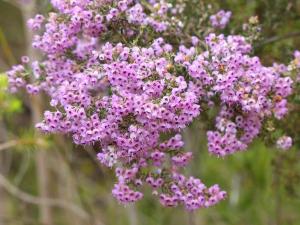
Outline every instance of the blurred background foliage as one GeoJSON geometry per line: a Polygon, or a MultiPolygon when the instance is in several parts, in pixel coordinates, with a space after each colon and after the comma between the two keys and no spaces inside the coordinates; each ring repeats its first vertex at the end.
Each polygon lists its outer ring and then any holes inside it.
{"type": "MultiPolygon", "coordinates": [[[[9,225],[25,224],[62,225],[66,224],[81,225],[200,225],[208,224],[225,225],[300,225],[300,119],[299,111],[293,110],[288,120],[280,123],[287,129],[288,134],[294,137],[296,143],[292,150],[285,152],[280,151],[271,146],[263,144],[263,140],[257,140],[247,152],[239,153],[224,159],[219,159],[207,153],[205,135],[201,121],[197,121],[185,131],[186,148],[194,150],[194,160],[187,172],[201,178],[207,184],[219,183],[229,194],[228,199],[215,207],[187,214],[182,208],[170,209],[162,208],[146,189],[146,198],[134,206],[122,207],[111,197],[110,192],[114,182],[113,172],[100,166],[95,157],[97,149],[74,146],[69,137],[40,135],[34,131],[34,109],[32,102],[41,101],[22,93],[13,96],[6,91],[7,81],[3,73],[12,65],[18,62],[21,56],[27,54],[26,29],[24,25],[24,15],[21,8],[12,0],[0,0],[0,198],[0,224],[9,225]]],[[[268,65],[275,61],[288,63],[295,48],[300,50],[300,0],[191,0],[186,2],[190,7],[183,15],[196,23],[200,16],[199,9],[210,4],[215,8],[221,7],[233,12],[233,18],[226,32],[242,32],[242,26],[251,16],[258,15],[262,30],[260,37],[254,44],[254,53],[262,58],[263,62],[268,65]]],[[[35,10],[43,13],[51,9],[46,0],[39,0],[35,10]]]]}

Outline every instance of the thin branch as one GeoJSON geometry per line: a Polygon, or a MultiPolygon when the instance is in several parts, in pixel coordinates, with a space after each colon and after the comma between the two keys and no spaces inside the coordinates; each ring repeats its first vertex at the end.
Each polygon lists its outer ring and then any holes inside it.
{"type": "Polygon", "coordinates": [[[102,173],[103,169],[101,166],[101,165],[97,159],[97,155],[91,146],[84,146],[84,150],[88,153],[90,157],[95,163],[98,168],[102,173]]]}
{"type": "Polygon", "coordinates": [[[34,145],[40,147],[45,147],[46,144],[44,140],[43,139],[31,140],[30,139],[26,140],[21,139],[19,140],[14,140],[8,141],[4,143],[0,143],[0,152],[6,150],[10,148],[19,146],[34,145]]]}
{"type": "Polygon", "coordinates": [[[6,189],[10,194],[23,201],[30,204],[41,205],[46,205],[50,207],[58,207],[72,211],[75,214],[83,219],[88,219],[88,214],[81,208],[71,203],[57,199],[41,198],[34,196],[22,191],[12,184],[1,174],[0,175],[0,185],[6,189]]]}
{"type": "MultiPolygon", "coordinates": [[[[71,159],[66,154],[70,155],[70,152],[67,146],[64,141],[60,136],[56,136],[56,137],[55,141],[62,150],[65,151],[66,155],[61,153],[57,148],[55,148],[56,154],[57,152],[59,158],[65,162],[64,165],[67,169],[69,172],[71,177],[75,184],[75,188],[77,189],[77,193],[80,201],[81,202],[83,207],[88,214],[91,222],[91,224],[104,225],[104,224],[101,220],[97,219],[95,219],[95,216],[93,210],[93,206],[86,200],[82,194],[84,187],[80,184],[83,183],[79,178],[79,174],[75,172],[77,171],[71,168],[69,159],[70,161],[71,159]]],[[[91,157],[94,158],[96,157],[91,157]]]]}
{"type": "Polygon", "coordinates": [[[1,27],[0,28],[0,46],[2,47],[4,54],[5,57],[7,61],[10,66],[14,65],[16,62],[16,60],[12,52],[12,51],[11,47],[10,47],[6,37],[1,27]]]}
{"type": "Polygon", "coordinates": [[[280,41],[287,39],[292,38],[299,36],[300,36],[300,32],[293,32],[280,36],[275,36],[270,38],[266,40],[261,43],[260,43],[255,47],[258,48],[256,47],[261,47],[265,45],[280,41]]]}
{"type": "Polygon", "coordinates": [[[12,0],[1,0],[4,2],[13,6],[17,8],[20,8],[20,4],[16,1],[12,0]]]}
{"type": "Polygon", "coordinates": [[[11,140],[13,141],[10,141],[0,144],[0,152],[16,146],[20,143],[19,142],[15,140],[11,140]]]}

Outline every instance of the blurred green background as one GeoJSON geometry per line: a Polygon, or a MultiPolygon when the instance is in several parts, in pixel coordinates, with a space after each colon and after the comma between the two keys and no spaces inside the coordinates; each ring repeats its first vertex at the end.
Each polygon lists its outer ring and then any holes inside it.
{"type": "MultiPolygon", "coordinates": [[[[200,178],[208,185],[217,183],[228,192],[228,198],[216,207],[189,213],[181,208],[175,209],[162,208],[146,189],[146,198],[134,206],[125,207],[117,203],[110,194],[114,181],[113,172],[101,166],[95,159],[96,150],[89,148],[83,148],[73,145],[69,137],[41,135],[35,132],[32,102],[44,99],[33,99],[22,92],[13,96],[6,91],[7,81],[2,73],[0,79],[0,225],[36,224],[51,225],[88,225],[212,225],[300,225],[300,167],[299,134],[300,120],[299,112],[292,113],[289,121],[281,122],[295,139],[296,144],[289,152],[283,152],[271,146],[266,146],[262,140],[255,141],[247,152],[239,153],[224,159],[219,159],[208,154],[201,120],[195,123],[185,131],[186,148],[193,151],[195,156],[192,165],[186,169],[191,174],[200,178]]],[[[204,1],[200,1],[232,11],[233,16],[228,33],[232,30],[239,32],[243,24],[253,15],[258,15],[262,26],[262,38],[256,42],[254,52],[268,65],[275,61],[288,63],[295,48],[300,50],[300,0],[224,0],[204,1]]],[[[24,10],[13,0],[0,0],[0,73],[4,72],[12,65],[18,62],[21,56],[27,54],[29,47],[26,40],[28,34],[24,25],[24,10]]],[[[36,11],[44,12],[49,10],[48,0],[37,2],[36,11]]],[[[193,3],[197,9],[199,1],[187,1],[193,3]]]]}

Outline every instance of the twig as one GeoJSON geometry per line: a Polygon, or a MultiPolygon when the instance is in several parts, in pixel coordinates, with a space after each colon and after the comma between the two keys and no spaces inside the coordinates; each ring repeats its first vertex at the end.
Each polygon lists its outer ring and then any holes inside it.
{"type": "Polygon", "coordinates": [[[16,1],[12,0],[1,0],[4,2],[13,6],[17,8],[20,8],[20,4],[16,1]]]}
{"type": "MultiPolygon", "coordinates": [[[[85,198],[82,193],[83,193],[83,188],[81,184],[82,183],[79,179],[79,175],[76,171],[71,168],[70,158],[62,153],[56,149],[55,150],[58,155],[58,159],[59,158],[64,162],[64,166],[66,167],[69,172],[72,179],[75,183],[75,188],[76,188],[79,199],[82,204],[82,206],[89,215],[89,220],[91,224],[104,225],[104,223],[98,219],[96,221],[95,216],[93,211],[93,207],[85,198]]],[[[56,137],[56,142],[58,145],[65,153],[70,155],[70,149],[68,149],[66,145],[63,141],[65,141],[60,137],[56,137]]]]}
{"type": "Polygon", "coordinates": [[[4,33],[1,27],[0,28],[0,46],[2,47],[4,54],[5,55],[9,65],[10,65],[10,66],[15,64],[16,62],[16,60],[13,54],[6,37],[4,34],[4,33]]]}
{"type": "Polygon", "coordinates": [[[58,207],[72,211],[75,214],[80,217],[84,219],[88,219],[88,214],[84,210],[79,207],[68,202],[59,200],[57,199],[41,198],[34,196],[22,191],[12,184],[1,174],[0,175],[0,185],[4,187],[10,194],[23,201],[30,204],[41,205],[46,205],[50,207],[58,207]]]}
{"type": "Polygon", "coordinates": [[[284,40],[285,39],[293,38],[299,36],[300,36],[300,32],[293,32],[280,36],[275,36],[270,38],[266,40],[261,43],[260,43],[256,46],[255,46],[256,48],[259,47],[272,43],[284,40]]]}
{"type": "Polygon", "coordinates": [[[97,155],[91,146],[85,146],[84,149],[89,155],[92,160],[93,160],[95,164],[102,173],[103,169],[103,168],[97,159],[97,155]]]}
{"type": "Polygon", "coordinates": [[[21,183],[28,170],[30,166],[31,158],[31,151],[25,151],[25,156],[23,153],[22,155],[22,159],[19,167],[13,180],[13,182],[17,187],[21,183]]]}
{"type": "Polygon", "coordinates": [[[195,214],[192,212],[188,212],[188,225],[196,225],[195,214]]]}
{"type": "Polygon", "coordinates": [[[15,140],[11,140],[13,141],[10,141],[0,144],[0,151],[2,151],[8,149],[17,145],[18,145],[19,142],[15,140]]]}
{"type": "Polygon", "coordinates": [[[138,225],[138,220],[137,211],[134,205],[128,205],[130,206],[126,207],[128,214],[129,221],[130,225],[138,225]]]}
{"type": "Polygon", "coordinates": [[[22,140],[12,140],[4,143],[0,143],[0,152],[8,149],[14,147],[19,146],[34,145],[40,147],[45,147],[46,144],[44,140],[40,139],[35,140],[37,141],[31,140],[24,140],[20,139],[22,140]]]}

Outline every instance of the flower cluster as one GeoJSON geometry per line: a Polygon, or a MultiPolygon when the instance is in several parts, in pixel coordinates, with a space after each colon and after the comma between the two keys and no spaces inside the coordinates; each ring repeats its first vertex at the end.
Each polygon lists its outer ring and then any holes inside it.
{"type": "Polygon", "coordinates": [[[216,15],[211,15],[210,18],[211,25],[216,28],[223,29],[226,27],[230,20],[232,13],[229,11],[220,10],[220,11],[215,14],[216,15]]]}
{"type": "Polygon", "coordinates": [[[277,144],[276,142],[278,148],[284,150],[289,150],[287,149],[291,148],[292,144],[292,138],[287,136],[283,136],[281,137],[277,140],[277,144]]]}
{"type": "Polygon", "coordinates": [[[33,18],[29,19],[27,22],[29,28],[36,31],[41,29],[43,23],[45,18],[44,17],[43,15],[38,15],[40,14],[37,15],[33,18]]]}
{"type": "Polygon", "coordinates": [[[166,43],[160,37],[149,48],[141,48],[137,47],[129,48],[120,43],[114,46],[108,42],[97,51],[93,51],[83,67],[78,68],[77,62],[63,58],[53,58],[46,61],[40,69],[46,72],[46,79],[41,79],[38,88],[47,92],[52,98],[51,105],[61,109],[51,112],[46,110],[44,121],[36,126],[45,132],[71,134],[75,143],[82,145],[92,145],[99,142],[102,149],[98,156],[99,161],[110,168],[118,163],[122,163],[123,168],[118,168],[116,173],[118,180],[112,194],[122,203],[139,200],[143,195],[134,189],[146,182],[159,197],[163,205],[172,206],[183,203],[189,210],[212,205],[225,197],[225,193],[218,188],[206,188],[200,180],[193,178],[186,178],[178,172],[188,164],[192,156],[191,152],[184,152],[182,148],[184,144],[179,133],[200,114],[200,108],[197,96],[193,89],[193,85],[188,84],[183,76],[172,71],[173,61],[171,56],[172,46],[166,43]],[[161,134],[170,133],[170,137],[166,141],[161,140],[161,134]],[[176,191],[172,191],[172,187],[176,187],[176,191]],[[162,189],[160,195],[158,189],[162,189]]]}
{"type": "MultiPolygon", "coordinates": [[[[184,176],[183,171],[193,157],[192,153],[185,150],[181,132],[185,128],[209,108],[215,107],[219,113],[215,118],[215,129],[207,131],[208,141],[208,148],[211,153],[221,156],[244,150],[260,132],[265,119],[274,116],[280,120],[287,112],[287,97],[292,93],[292,80],[288,77],[283,77],[279,66],[267,67],[263,66],[258,57],[250,56],[251,47],[243,36],[229,36],[210,34],[203,41],[198,37],[190,35],[181,46],[168,43],[163,37],[173,34],[174,38],[183,25],[174,15],[181,10],[164,1],[104,0],[99,1],[81,0],[51,0],[52,4],[59,12],[49,14],[48,18],[38,15],[27,23],[34,31],[42,28],[43,33],[34,37],[33,46],[41,50],[46,56],[45,60],[32,62],[26,57],[22,57],[22,65],[14,66],[8,73],[10,88],[13,92],[24,86],[31,95],[43,91],[49,95],[53,110],[44,112],[44,120],[35,126],[46,133],[61,133],[71,135],[75,144],[97,146],[101,147],[97,156],[100,162],[107,167],[116,167],[117,182],[112,191],[113,196],[121,203],[135,202],[143,198],[142,186],[148,186],[163,206],[172,207],[183,204],[188,211],[211,206],[226,198],[226,193],[217,185],[206,187],[200,179],[184,176]],[[156,32],[152,39],[142,31],[156,32]],[[148,40],[142,44],[138,44],[140,39],[148,40]]],[[[232,14],[221,11],[210,19],[214,27],[224,28],[232,14]]],[[[290,144],[284,141],[284,146],[290,144]]]]}
{"type": "MultiPolygon", "coordinates": [[[[73,1],[65,0],[51,0],[52,4],[58,11],[58,13],[50,13],[45,25],[45,30],[42,35],[36,35],[34,39],[33,46],[48,54],[61,53],[66,53],[69,49],[77,46],[83,36],[98,39],[106,39],[113,31],[115,36],[122,36],[131,37],[140,33],[142,27],[148,27],[152,29],[156,32],[162,32],[172,28],[176,30],[182,28],[182,23],[173,15],[170,19],[167,14],[171,12],[172,5],[163,1],[153,1],[149,3],[142,4],[142,2],[131,0],[124,0],[120,1],[110,0],[101,1],[79,0],[73,1]]],[[[43,20],[42,16],[38,15],[33,19],[29,20],[30,27],[35,30],[41,27],[43,20]]]]}
{"type": "Polygon", "coordinates": [[[198,97],[203,103],[207,102],[208,106],[217,105],[220,109],[215,123],[216,131],[208,131],[208,147],[210,152],[217,155],[222,156],[239,151],[246,150],[248,145],[260,132],[262,124],[265,118],[274,115],[277,119],[281,119],[288,111],[286,98],[292,93],[292,79],[288,77],[282,77],[280,72],[276,68],[263,66],[257,57],[250,57],[249,54],[251,47],[242,36],[231,36],[225,37],[221,35],[210,34],[206,39],[208,50],[198,55],[194,47],[188,49],[182,46],[175,59],[185,67],[193,81],[194,90],[198,97]]]}

